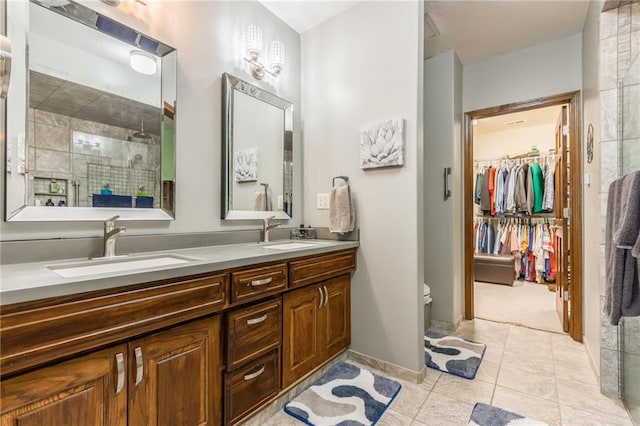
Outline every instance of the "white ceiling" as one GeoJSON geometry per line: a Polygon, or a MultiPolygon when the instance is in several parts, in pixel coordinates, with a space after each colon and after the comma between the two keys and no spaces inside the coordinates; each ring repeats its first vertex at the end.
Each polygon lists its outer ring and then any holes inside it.
{"type": "Polygon", "coordinates": [[[339,14],[359,3],[364,0],[350,1],[296,0],[259,0],[264,6],[299,33],[305,32],[330,18],[339,14]]]}
{"type": "MultiPolygon", "coordinates": [[[[438,1],[426,0],[425,7],[439,31],[440,36],[425,41],[425,57],[454,48],[464,65],[482,61],[495,56],[545,43],[581,32],[586,16],[589,2],[585,0],[442,0],[438,1]]],[[[285,0],[258,0],[268,9],[298,32],[302,33],[330,18],[341,13],[363,1],[285,0]]],[[[429,34],[429,30],[425,27],[425,34],[429,34]]]]}
{"type": "Polygon", "coordinates": [[[546,125],[553,127],[556,123],[562,107],[558,105],[549,107],[542,108],[490,117],[478,120],[478,123],[474,127],[474,134],[487,134],[512,130],[515,128],[521,129],[530,127],[546,125]],[[522,123],[509,126],[504,124],[521,120],[525,121],[522,123]]]}
{"type": "Polygon", "coordinates": [[[435,42],[425,43],[428,56],[453,48],[464,65],[482,61],[495,56],[523,49],[573,35],[582,31],[588,8],[589,2],[581,0],[510,0],[506,1],[466,0],[433,1],[426,0],[424,12],[429,13],[440,33],[435,42]]]}

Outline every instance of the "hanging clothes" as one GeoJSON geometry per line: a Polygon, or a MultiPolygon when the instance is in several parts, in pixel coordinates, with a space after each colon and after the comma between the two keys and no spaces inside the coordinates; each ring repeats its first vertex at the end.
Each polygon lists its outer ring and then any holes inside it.
{"type": "Polygon", "coordinates": [[[485,169],[482,180],[480,207],[484,214],[486,214],[491,211],[491,204],[489,188],[489,177],[491,166],[490,168],[485,169]]]}
{"type": "Polygon", "coordinates": [[[555,192],[555,167],[547,163],[544,168],[544,192],[542,206],[542,212],[554,212],[555,192]]]}
{"type": "Polygon", "coordinates": [[[519,168],[518,173],[516,180],[516,184],[514,197],[516,206],[515,207],[515,213],[523,213],[527,212],[527,201],[526,182],[526,178],[528,174],[528,165],[524,164],[519,168]]]}
{"type": "Polygon", "coordinates": [[[495,207],[496,185],[496,169],[490,166],[489,173],[489,183],[488,187],[490,198],[490,212],[491,216],[495,216],[496,212],[495,207]]]}
{"type": "Polygon", "coordinates": [[[543,203],[544,185],[545,185],[542,168],[538,162],[536,162],[530,167],[531,173],[532,186],[533,198],[533,213],[542,213],[543,209],[543,203]]]}
{"type": "Polygon", "coordinates": [[[481,197],[483,178],[483,171],[480,171],[476,173],[475,181],[474,194],[474,203],[478,205],[479,205],[481,201],[481,197]]]}

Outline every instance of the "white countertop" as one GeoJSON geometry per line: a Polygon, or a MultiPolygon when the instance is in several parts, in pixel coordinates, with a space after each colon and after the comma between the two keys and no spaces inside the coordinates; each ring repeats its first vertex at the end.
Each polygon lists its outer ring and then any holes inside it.
{"type": "MultiPolygon", "coordinates": [[[[63,277],[47,267],[85,261],[88,259],[69,259],[62,261],[39,262],[2,265],[0,273],[0,305],[4,305],[98,290],[108,289],[123,286],[190,275],[213,272],[226,269],[335,251],[359,246],[359,241],[309,240],[298,241],[316,243],[308,247],[283,250],[270,249],[268,244],[249,243],[226,245],[222,245],[131,254],[130,256],[168,254],[198,259],[190,262],[143,269],[113,272],[70,278],[63,277]]],[[[289,241],[277,241],[270,244],[285,243],[289,241]]]]}

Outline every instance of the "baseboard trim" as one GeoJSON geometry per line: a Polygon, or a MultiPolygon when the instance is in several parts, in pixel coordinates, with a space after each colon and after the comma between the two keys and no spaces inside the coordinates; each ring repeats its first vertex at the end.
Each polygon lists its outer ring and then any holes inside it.
{"type": "Polygon", "coordinates": [[[583,344],[587,353],[590,365],[596,377],[598,384],[599,387],[601,383],[600,371],[599,364],[594,363],[593,353],[586,338],[586,336],[583,336],[583,344]]]}
{"type": "Polygon", "coordinates": [[[350,350],[347,353],[349,359],[364,365],[378,370],[396,378],[413,383],[421,384],[427,374],[426,364],[420,371],[414,371],[367,355],[350,350]]]}

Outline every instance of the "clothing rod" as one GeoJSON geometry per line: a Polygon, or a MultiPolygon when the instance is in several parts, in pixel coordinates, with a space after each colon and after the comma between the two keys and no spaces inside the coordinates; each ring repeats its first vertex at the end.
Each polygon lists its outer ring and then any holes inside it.
{"type": "Polygon", "coordinates": [[[544,153],[524,155],[510,157],[510,156],[489,157],[478,159],[473,158],[474,163],[482,162],[501,161],[507,161],[520,160],[533,158],[556,157],[556,151],[548,151],[544,153]]]}

